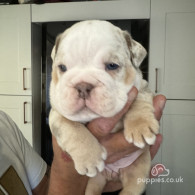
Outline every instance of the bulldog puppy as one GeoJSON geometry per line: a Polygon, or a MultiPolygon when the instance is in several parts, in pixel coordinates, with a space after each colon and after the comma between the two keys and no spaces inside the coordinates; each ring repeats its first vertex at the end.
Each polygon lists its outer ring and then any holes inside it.
{"type": "Polygon", "coordinates": [[[154,144],[159,125],[154,115],[153,101],[153,96],[147,86],[147,82],[142,79],[142,74],[139,67],[146,54],[146,50],[137,42],[133,40],[128,32],[124,31],[108,22],[95,20],[93,21],[85,21],[77,23],[63,33],[58,36],[52,52],[53,65],[52,78],[50,89],[50,99],[52,107],[49,119],[50,126],[52,133],[56,138],[59,146],[71,156],[74,162],[75,168],[79,174],[86,175],[90,177],[86,191],[86,195],[100,195],[107,181],[113,178],[113,173],[120,174],[119,178],[123,185],[123,189],[120,195],[141,194],[145,187],[145,182],[137,183],[138,178],[143,179],[147,177],[150,169],[150,155],[148,145],[154,144]],[[126,157],[115,164],[105,166],[104,162],[107,156],[106,150],[88,130],[84,124],[98,117],[112,117],[122,109],[126,103],[128,98],[128,93],[133,86],[136,86],[139,91],[137,98],[125,116],[116,126],[112,132],[123,130],[126,139],[129,143],[133,143],[141,149],[126,157]],[[123,164],[115,170],[119,163],[123,164]]]}

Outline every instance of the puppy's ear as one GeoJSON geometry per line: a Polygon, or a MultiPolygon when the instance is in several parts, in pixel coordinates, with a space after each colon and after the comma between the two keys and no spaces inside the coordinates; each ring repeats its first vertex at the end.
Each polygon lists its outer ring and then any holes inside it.
{"type": "Polygon", "coordinates": [[[139,43],[132,39],[130,34],[126,31],[123,32],[123,33],[128,47],[130,52],[131,57],[131,61],[134,66],[138,68],[142,62],[145,57],[146,57],[147,53],[144,47],[139,43]]]}
{"type": "Polygon", "coordinates": [[[63,34],[59,34],[56,39],[55,44],[52,50],[51,55],[52,60],[54,60],[55,56],[57,52],[58,48],[61,38],[61,35],[63,34]]]}

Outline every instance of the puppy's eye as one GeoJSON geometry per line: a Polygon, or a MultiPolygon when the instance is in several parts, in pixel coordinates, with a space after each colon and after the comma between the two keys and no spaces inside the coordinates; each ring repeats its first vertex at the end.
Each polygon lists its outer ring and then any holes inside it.
{"type": "Polygon", "coordinates": [[[119,68],[119,65],[114,63],[108,63],[110,64],[106,64],[106,70],[115,70],[119,68]]]}
{"type": "Polygon", "coordinates": [[[66,72],[67,70],[66,66],[61,64],[59,65],[58,66],[61,72],[66,72]]]}

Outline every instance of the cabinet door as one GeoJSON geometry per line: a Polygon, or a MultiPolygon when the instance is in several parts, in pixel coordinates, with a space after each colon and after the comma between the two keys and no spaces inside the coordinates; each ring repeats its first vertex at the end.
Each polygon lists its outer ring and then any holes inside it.
{"type": "Polygon", "coordinates": [[[164,165],[166,169],[169,169],[169,175],[162,177],[158,177],[158,179],[161,179],[161,182],[157,182],[149,185],[148,194],[152,195],[156,194],[163,195],[181,195],[188,194],[186,195],[194,194],[194,179],[195,171],[194,167],[195,157],[195,113],[195,101],[186,101],[168,100],[164,112],[163,117],[161,121],[163,140],[160,153],[161,157],[161,161],[160,162],[164,165]]]}
{"type": "Polygon", "coordinates": [[[13,5],[7,6],[0,6],[0,94],[31,95],[31,30],[30,9],[30,5],[13,5]]]}
{"type": "Polygon", "coordinates": [[[152,0],[151,3],[150,44],[150,58],[149,77],[150,85],[153,90],[157,90],[157,93],[162,93],[166,95],[170,99],[195,99],[195,74],[194,76],[195,68],[195,16],[195,0],[152,0]]]}
{"type": "Polygon", "coordinates": [[[31,96],[8,96],[0,95],[0,109],[9,115],[17,125],[22,132],[24,136],[28,141],[32,146],[33,141],[32,122],[32,100],[31,96]]]}
{"type": "Polygon", "coordinates": [[[102,1],[85,1],[65,3],[61,2],[62,3],[57,3],[49,4],[51,3],[44,4],[40,6],[36,4],[32,4],[32,22],[38,23],[62,21],[76,21],[92,19],[110,20],[117,19],[141,19],[150,17],[150,0],[120,0],[102,1]]]}

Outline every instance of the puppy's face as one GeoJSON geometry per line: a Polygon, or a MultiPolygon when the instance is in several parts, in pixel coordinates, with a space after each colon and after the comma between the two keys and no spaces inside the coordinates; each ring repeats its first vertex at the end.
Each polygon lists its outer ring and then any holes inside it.
{"type": "Polygon", "coordinates": [[[52,78],[50,89],[50,99],[52,107],[65,117],[71,120],[83,122],[86,122],[101,116],[109,118],[121,110],[127,101],[127,94],[133,85],[138,85],[141,79],[141,75],[137,73],[136,69],[140,64],[146,54],[145,49],[138,43],[131,39],[130,35],[109,23],[104,21],[85,21],[76,24],[62,34],[58,36],[57,40],[52,52],[53,65],[52,78]]]}

